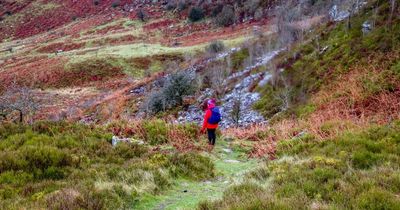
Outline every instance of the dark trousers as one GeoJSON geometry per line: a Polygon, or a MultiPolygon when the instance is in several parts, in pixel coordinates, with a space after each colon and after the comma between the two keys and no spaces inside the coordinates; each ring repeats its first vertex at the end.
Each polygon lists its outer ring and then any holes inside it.
{"type": "Polygon", "coordinates": [[[209,144],[214,145],[215,145],[216,139],[216,129],[207,129],[209,144]]]}

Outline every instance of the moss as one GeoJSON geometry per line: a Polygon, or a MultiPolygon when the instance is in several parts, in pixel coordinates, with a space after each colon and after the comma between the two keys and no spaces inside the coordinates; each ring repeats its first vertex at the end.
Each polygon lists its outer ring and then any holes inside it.
{"type": "Polygon", "coordinates": [[[312,104],[305,104],[307,105],[298,106],[295,110],[296,116],[300,118],[304,118],[308,116],[312,113],[316,111],[316,106],[312,104]]]}
{"type": "Polygon", "coordinates": [[[241,70],[239,69],[243,68],[244,63],[245,59],[246,59],[250,56],[249,51],[247,48],[244,48],[232,54],[231,55],[232,68],[236,71],[241,70]]]}
{"type": "Polygon", "coordinates": [[[273,89],[274,88],[270,85],[266,85],[263,89],[262,91],[263,97],[258,101],[254,104],[254,108],[258,110],[265,116],[268,118],[272,117],[272,116],[281,111],[281,107],[283,103],[276,95],[278,94],[278,91],[273,89]]]}

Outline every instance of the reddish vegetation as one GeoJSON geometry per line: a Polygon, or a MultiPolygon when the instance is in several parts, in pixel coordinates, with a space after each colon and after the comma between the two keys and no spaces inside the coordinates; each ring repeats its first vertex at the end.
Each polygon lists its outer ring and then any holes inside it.
{"type": "Polygon", "coordinates": [[[163,20],[147,24],[142,28],[145,28],[143,29],[147,31],[154,30],[159,30],[159,29],[171,26],[173,24],[177,23],[177,21],[175,20],[170,19],[167,19],[163,20]]]}
{"type": "Polygon", "coordinates": [[[85,34],[87,35],[94,34],[98,34],[102,35],[106,34],[110,32],[114,33],[120,30],[122,30],[125,28],[121,25],[114,25],[112,26],[108,26],[104,28],[94,31],[90,31],[85,34]]]}
{"type": "Polygon", "coordinates": [[[50,86],[63,79],[60,74],[63,70],[64,63],[66,62],[66,58],[51,58],[51,59],[40,57],[38,57],[34,60],[32,60],[28,63],[21,62],[21,64],[4,70],[0,72],[0,83],[6,87],[11,84],[12,81],[16,81],[20,85],[32,86],[37,87],[50,86]]]}
{"type": "Polygon", "coordinates": [[[59,50],[65,51],[69,51],[81,48],[84,46],[84,43],[76,43],[66,44],[67,42],[63,43],[55,43],[42,47],[40,47],[37,51],[41,53],[53,53],[59,50]]]}
{"type": "Polygon", "coordinates": [[[105,44],[116,45],[127,44],[131,44],[139,41],[139,38],[132,35],[123,35],[125,36],[117,37],[108,37],[104,39],[100,39],[98,40],[92,41],[92,44],[96,46],[102,46],[105,44]]]}
{"type": "MultiPolygon", "coordinates": [[[[127,8],[135,8],[144,5],[139,1],[132,2],[131,0],[120,0],[120,6],[116,8],[112,8],[112,4],[115,0],[100,0],[98,5],[94,5],[93,0],[82,0],[78,1],[74,0],[55,0],[51,1],[47,0],[42,3],[53,3],[57,5],[56,8],[45,11],[39,15],[27,10],[31,8],[29,6],[33,1],[24,1],[24,3],[5,3],[3,11],[0,11],[3,16],[7,11],[11,12],[11,15],[18,12],[24,15],[21,21],[18,21],[18,24],[12,27],[9,25],[5,25],[0,22],[0,40],[9,37],[12,35],[17,38],[24,38],[54,29],[61,26],[72,22],[77,18],[83,18],[107,14],[111,18],[117,15],[128,15],[134,17],[135,10],[131,10],[127,8]]],[[[162,13],[161,6],[160,4],[152,4],[152,7],[144,7],[148,14],[154,17],[161,17],[162,13]]]]}
{"type": "Polygon", "coordinates": [[[212,23],[208,23],[187,24],[183,26],[179,26],[169,27],[171,25],[167,25],[159,28],[165,36],[161,42],[166,45],[172,45],[178,43],[183,46],[191,46],[210,42],[214,40],[223,39],[227,39],[239,37],[243,35],[249,35],[249,31],[251,32],[253,27],[258,26],[263,26],[263,30],[267,31],[269,28],[265,26],[269,24],[269,20],[265,19],[258,22],[246,22],[238,24],[235,26],[222,28],[218,27],[214,28],[215,27],[212,23]]]}

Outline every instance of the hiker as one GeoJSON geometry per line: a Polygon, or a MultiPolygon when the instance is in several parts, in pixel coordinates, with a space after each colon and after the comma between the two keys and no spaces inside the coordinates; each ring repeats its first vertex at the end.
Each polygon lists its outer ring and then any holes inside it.
{"type": "Polygon", "coordinates": [[[201,131],[201,133],[205,133],[206,128],[207,130],[209,143],[210,147],[215,145],[216,137],[216,130],[218,126],[218,124],[221,120],[221,115],[218,107],[216,107],[216,103],[215,99],[209,99],[204,107],[205,113],[203,125],[201,131]]]}

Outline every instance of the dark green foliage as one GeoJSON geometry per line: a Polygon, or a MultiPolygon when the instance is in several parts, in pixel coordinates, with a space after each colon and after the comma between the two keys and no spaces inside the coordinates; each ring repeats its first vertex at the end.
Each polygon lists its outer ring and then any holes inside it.
{"type": "Polygon", "coordinates": [[[262,90],[263,97],[253,105],[258,110],[260,110],[263,115],[268,118],[272,117],[276,114],[281,111],[281,106],[283,105],[282,101],[274,94],[278,94],[278,91],[273,89],[272,85],[267,84],[262,90]]]}
{"type": "Polygon", "coordinates": [[[145,128],[146,138],[145,136],[146,141],[150,143],[152,145],[156,145],[163,144],[168,142],[167,133],[167,125],[164,121],[160,120],[155,120],[153,121],[146,121],[143,125],[144,130],[145,128]]]}
{"type": "Polygon", "coordinates": [[[147,104],[146,111],[152,113],[156,114],[158,113],[166,110],[166,103],[165,98],[162,92],[160,91],[156,92],[154,92],[149,96],[147,100],[147,104]]]}
{"type": "Polygon", "coordinates": [[[367,169],[374,165],[378,162],[379,158],[379,156],[378,155],[373,153],[366,150],[362,150],[360,151],[356,151],[353,155],[352,159],[352,163],[355,168],[363,169],[367,169]]]}
{"type": "Polygon", "coordinates": [[[195,22],[202,20],[204,17],[204,12],[202,8],[198,7],[194,7],[190,9],[189,15],[188,17],[190,21],[195,22]]]}
{"type": "Polygon", "coordinates": [[[157,92],[153,92],[149,98],[147,99],[146,110],[151,113],[156,114],[156,113],[182,105],[184,97],[190,95],[194,93],[196,89],[196,85],[194,79],[192,79],[188,73],[183,72],[179,72],[173,74],[169,76],[163,88],[157,92]]]}
{"type": "Polygon", "coordinates": [[[166,100],[168,106],[172,106],[181,105],[183,101],[183,97],[186,96],[193,94],[195,92],[195,88],[194,81],[187,73],[176,73],[171,75],[168,79],[166,84],[163,90],[163,94],[166,100]]]}
{"type": "Polygon", "coordinates": [[[111,5],[114,9],[115,8],[119,7],[121,3],[120,0],[114,0],[111,5]]]}
{"type": "Polygon", "coordinates": [[[249,50],[246,48],[244,48],[240,50],[232,54],[231,53],[232,67],[235,70],[239,70],[244,67],[243,66],[244,60],[248,58],[250,54],[249,55],[249,50]]]}

